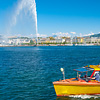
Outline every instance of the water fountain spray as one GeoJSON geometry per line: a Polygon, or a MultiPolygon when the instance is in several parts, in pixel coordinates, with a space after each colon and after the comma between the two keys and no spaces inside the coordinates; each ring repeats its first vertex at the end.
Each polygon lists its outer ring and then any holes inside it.
{"type": "Polygon", "coordinates": [[[36,34],[35,32],[37,39],[37,44],[38,42],[38,38],[37,34],[38,36],[37,23],[37,17],[36,4],[35,0],[19,0],[18,5],[15,11],[15,15],[14,13],[13,15],[10,27],[11,28],[16,25],[17,19],[17,18],[23,9],[25,12],[25,14],[30,13],[30,16],[31,14],[33,21],[34,19],[35,29],[36,34]]]}

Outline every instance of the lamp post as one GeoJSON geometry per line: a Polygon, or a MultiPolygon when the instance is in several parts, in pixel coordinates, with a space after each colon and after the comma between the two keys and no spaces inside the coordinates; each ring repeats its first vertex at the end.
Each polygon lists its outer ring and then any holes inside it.
{"type": "Polygon", "coordinates": [[[65,77],[64,68],[60,68],[61,71],[63,75],[63,80],[65,80],[65,77]]]}

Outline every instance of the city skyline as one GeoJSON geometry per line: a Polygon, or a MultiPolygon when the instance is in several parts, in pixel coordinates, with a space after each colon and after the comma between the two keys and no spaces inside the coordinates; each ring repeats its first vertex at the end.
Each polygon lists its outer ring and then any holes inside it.
{"type": "MultiPolygon", "coordinates": [[[[100,20],[100,16],[99,9],[100,11],[99,5],[100,1],[98,0],[93,1],[89,0],[88,1],[84,0],[85,1],[77,0],[69,0],[71,1],[65,0],[61,0],[63,1],[57,0],[44,0],[40,1],[36,0],[37,15],[38,29],[38,35],[43,36],[50,36],[53,34],[61,33],[65,33],[73,36],[73,32],[75,33],[74,35],[80,36],[81,35],[86,35],[94,33],[94,34],[97,33],[97,35],[100,31],[99,32],[100,20]]],[[[10,20],[12,15],[16,8],[19,1],[20,0],[1,0],[0,3],[0,17],[1,15],[0,22],[0,34],[5,35],[7,32],[7,30],[6,30],[9,25],[10,20]]],[[[34,35],[33,24],[30,20],[30,16],[27,16],[21,21],[27,21],[24,23],[22,22],[20,25],[20,23],[15,27],[13,27],[13,32],[12,30],[13,35],[22,35],[28,33],[30,36],[34,35]],[[25,20],[27,19],[28,21],[25,20]],[[22,31],[17,31],[20,30],[22,31]]],[[[20,20],[19,22],[21,22],[20,20]]]]}

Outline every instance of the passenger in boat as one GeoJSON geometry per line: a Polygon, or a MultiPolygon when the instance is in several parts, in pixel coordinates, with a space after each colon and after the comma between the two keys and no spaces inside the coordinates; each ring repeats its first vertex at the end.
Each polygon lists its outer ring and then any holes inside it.
{"type": "Polygon", "coordinates": [[[97,71],[94,73],[95,77],[91,79],[95,79],[96,81],[100,81],[100,76],[98,71],[97,71]]]}
{"type": "Polygon", "coordinates": [[[83,77],[86,82],[90,81],[90,79],[88,79],[87,72],[83,77]]]}
{"type": "Polygon", "coordinates": [[[86,74],[82,77],[87,78],[87,74],[86,74]]]}

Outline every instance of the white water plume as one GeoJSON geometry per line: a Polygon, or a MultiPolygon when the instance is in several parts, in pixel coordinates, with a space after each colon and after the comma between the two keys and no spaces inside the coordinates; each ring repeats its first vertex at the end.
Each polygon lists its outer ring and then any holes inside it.
{"type": "Polygon", "coordinates": [[[16,25],[18,16],[21,14],[19,13],[23,13],[20,11],[24,11],[25,15],[27,14],[28,15],[29,14],[32,18],[34,21],[35,26],[35,30],[36,34],[38,33],[37,30],[37,18],[36,5],[35,0],[19,0],[17,7],[15,10],[15,13],[13,14],[12,21],[11,20],[10,25],[8,30],[9,32],[12,28],[12,27],[16,25]]]}

